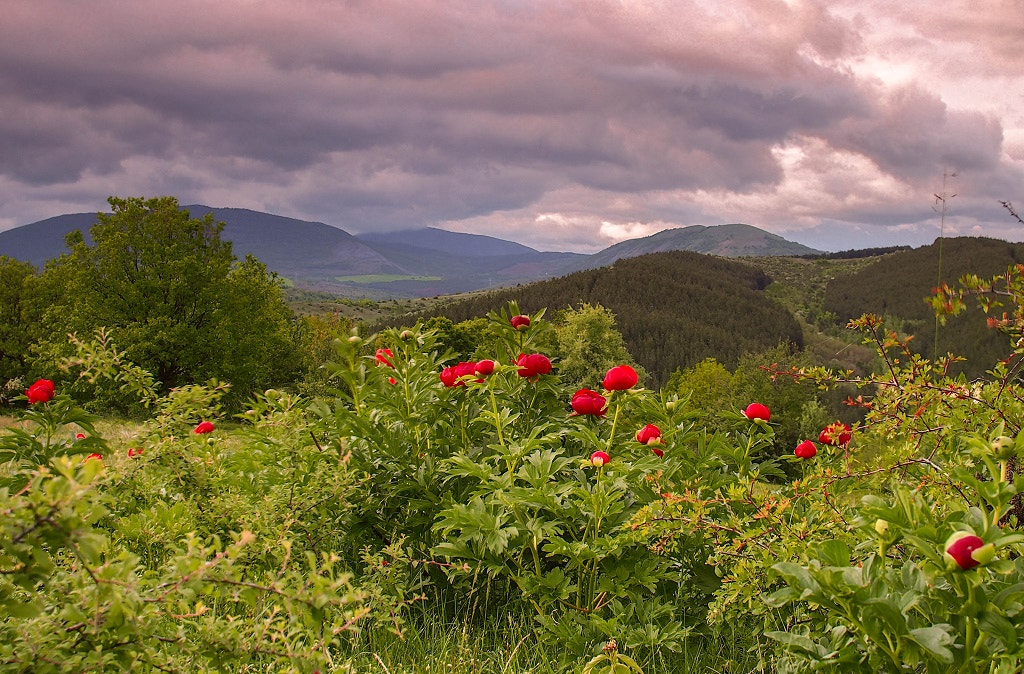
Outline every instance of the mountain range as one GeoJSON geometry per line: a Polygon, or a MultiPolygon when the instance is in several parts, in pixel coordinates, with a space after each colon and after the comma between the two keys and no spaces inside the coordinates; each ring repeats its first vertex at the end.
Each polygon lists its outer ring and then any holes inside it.
{"type": "MultiPolygon", "coordinates": [[[[239,258],[251,253],[289,283],[301,288],[354,297],[429,297],[497,287],[505,287],[613,264],[616,260],[657,252],[684,250],[726,257],[795,256],[820,252],[744,223],[667,229],[650,236],[624,241],[593,254],[539,251],[521,244],[489,236],[451,232],[431,227],[395,232],[378,232],[354,235],[334,226],[245,209],[185,205],[192,218],[211,213],[215,220],[226,223],[221,237],[232,242],[233,251],[239,258]]],[[[66,252],[64,235],[78,229],[86,236],[97,220],[95,212],[62,215],[0,232],[0,255],[28,261],[39,267],[66,252]]]]}

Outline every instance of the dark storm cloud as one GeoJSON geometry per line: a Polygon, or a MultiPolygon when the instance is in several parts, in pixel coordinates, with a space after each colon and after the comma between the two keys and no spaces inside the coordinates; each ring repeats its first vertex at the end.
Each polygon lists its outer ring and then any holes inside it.
{"type": "MultiPolygon", "coordinates": [[[[905,218],[890,182],[920,188],[947,165],[959,169],[977,185],[1012,184],[1021,167],[1006,160],[1004,119],[993,111],[953,106],[927,83],[891,84],[865,74],[861,66],[891,26],[874,27],[853,9],[807,0],[730,3],[631,1],[409,1],[287,2],[236,0],[216,3],[121,0],[83,5],[55,0],[33,0],[5,13],[0,32],[0,204],[0,226],[11,226],[71,210],[96,210],[108,194],[176,194],[183,201],[265,209],[357,230],[461,223],[499,236],[516,226],[523,239],[602,242],[614,233],[690,224],[683,216],[776,225],[878,213],[876,221],[905,218]],[[823,213],[796,215],[785,210],[802,193],[813,194],[823,213]],[[557,228],[539,218],[546,213],[559,213],[557,228]],[[876,190],[862,199],[850,195],[866,188],[876,190]]],[[[928,23],[917,15],[878,14],[914,26],[916,58],[936,40],[963,46],[994,27],[990,21],[967,22],[972,34],[957,33],[948,12],[928,23]]],[[[1020,66],[1003,43],[1008,32],[995,26],[998,38],[983,49],[1006,64],[1020,66]]]]}

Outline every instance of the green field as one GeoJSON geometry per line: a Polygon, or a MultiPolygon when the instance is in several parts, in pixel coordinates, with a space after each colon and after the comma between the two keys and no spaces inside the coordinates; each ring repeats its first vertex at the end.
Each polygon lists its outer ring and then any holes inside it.
{"type": "Polygon", "coordinates": [[[397,281],[435,281],[442,280],[442,277],[436,276],[396,275],[390,274],[369,274],[365,275],[337,276],[335,280],[342,283],[356,283],[360,284],[383,283],[387,283],[397,281]]]}

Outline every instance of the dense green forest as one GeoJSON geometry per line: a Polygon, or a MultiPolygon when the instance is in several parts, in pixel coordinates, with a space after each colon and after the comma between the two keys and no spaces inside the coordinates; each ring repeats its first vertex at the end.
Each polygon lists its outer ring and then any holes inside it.
{"type": "Polygon", "coordinates": [[[936,322],[933,308],[925,301],[940,283],[954,285],[958,279],[967,274],[989,277],[1006,272],[1007,268],[1024,260],[1024,245],[989,238],[957,237],[937,241],[931,245],[886,256],[852,274],[829,281],[825,289],[824,310],[835,314],[837,321],[842,324],[865,313],[873,313],[885,317],[892,328],[903,334],[915,336],[912,345],[926,357],[951,353],[965,356],[968,360],[958,366],[971,379],[984,373],[986,366],[1008,355],[1011,349],[1005,335],[989,329],[980,310],[972,306],[959,315],[950,317],[944,325],[940,325],[937,343],[935,337],[936,322]]]}
{"type": "Polygon", "coordinates": [[[664,384],[675,369],[691,367],[710,357],[732,368],[745,353],[762,352],[783,343],[797,350],[804,344],[801,328],[790,312],[767,297],[763,291],[772,280],[762,271],[744,263],[685,251],[676,251],[620,260],[610,267],[579,272],[549,281],[477,295],[440,306],[428,312],[398,317],[389,324],[404,325],[439,314],[457,323],[484,315],[516,300],[523,311],[534,312],[546,307],[550,311],[587,304],[603,306],[613,313],[629,354],[651,375],[647,385],[656,388],[664,384]]]}

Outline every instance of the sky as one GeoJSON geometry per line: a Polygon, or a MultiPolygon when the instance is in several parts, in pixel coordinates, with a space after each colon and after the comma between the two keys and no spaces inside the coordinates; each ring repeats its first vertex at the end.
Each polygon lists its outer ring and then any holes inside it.
{"type": "Polygon", "coordinates": [[[106,211],[107,196],[176,196],[180,203],[251,209],[338,226],[351,233],[431,227],[496,236],[544,250],[587,252],[672,227],[743,222],[822,250],[930,243],[941,234],[1024,240],[1024,228],[999,202],[1008,201],[1024,214],[1024,0],[443,0],[0,0],[0,231],[65,213],[106,211]]]}

